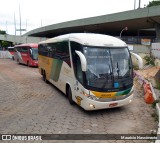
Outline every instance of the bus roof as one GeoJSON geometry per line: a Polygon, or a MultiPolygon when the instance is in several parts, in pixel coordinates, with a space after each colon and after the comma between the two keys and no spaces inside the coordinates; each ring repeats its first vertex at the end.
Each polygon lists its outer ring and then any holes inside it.
{"type": "Polygon", "coordinates": [[[68,34],[51,38],[45,41],[40,42],[39,44],[46,43],[51,43],[65,41],[65,40],[74,41],[83,45],[99,46],[116,47],[122,47],[127,46],[127,44],[121,40],[115,37],[107,35],[100,34],[86,33],[75,33],[71,34],[68,34]]]}
{"type": "Polygon", "coordinates": [[[14,49],[14,47],[8,47],[8,49],[14,49]]]}
{"type": "Polygon", "coordinates": [[[34,48],[38,48],[38,44],[36,43],[28,43],[24,44],[16,45],[14,47],[27,46],[34,48]]]}

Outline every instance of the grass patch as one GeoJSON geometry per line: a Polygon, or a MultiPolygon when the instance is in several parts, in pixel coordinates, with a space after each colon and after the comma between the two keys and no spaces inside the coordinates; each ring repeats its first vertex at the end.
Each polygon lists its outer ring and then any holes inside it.
{"type": "Polygon", "coordinates": [[[155,60],[155,59],[152,55],[150,56],[146,55],[144,58],[145,62],[146,60],[146,65],[151,65],[155,66],[155,62],[154,64],[155,60]]]}
{"type": "Polygon", "coordinates": [[[156,89],[160,90],[160,82],[156,80],[155,79],[156,85],[156,89]]]}

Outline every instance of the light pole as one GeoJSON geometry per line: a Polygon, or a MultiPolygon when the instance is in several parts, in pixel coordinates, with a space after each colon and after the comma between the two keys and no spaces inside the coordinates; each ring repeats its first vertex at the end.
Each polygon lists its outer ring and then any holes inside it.
{"type": "Polygon", "coordinates": [[[16,34],[16,22],[15,11],[14,14],[14,22],[15,32],[15,36],[16,34]]]}
{"type": "Polygon", "coordinates": [[[139,0],[139,9],[141,5],[141,0],[139,0]]]}
{"type": "Polygon", "coordinates": [[[20,24],[20,37],[21,35],[21,14],[20,3],[19,6],[19,12],[20,24]]]}
{"type": "Polygon", "coordinates": [[[30,19],[26,19],[26,33],[27,31],[27,21],[30,19]]]}
{"type": "Polygon", "coordinates": [[[41,21],[41,28],[43,24],[42,23],[42,18],[41,21]]]}
{"type": "Polygon", "coordinates": [[[6,20],[6,35],[8,33],[7,22],[6,20]]]}
{"type": "Polygon", "coordinates": [[[122,34],[122,33],[125,29],[126,32],[128,29],[128,27],[126,27],[122,29],[120,33],[120,39],[122,34]]]}
{"type": "Polygon", "coordinates": [[[134,11],[136,8],[136,0],[134,0],[134,11]]]}

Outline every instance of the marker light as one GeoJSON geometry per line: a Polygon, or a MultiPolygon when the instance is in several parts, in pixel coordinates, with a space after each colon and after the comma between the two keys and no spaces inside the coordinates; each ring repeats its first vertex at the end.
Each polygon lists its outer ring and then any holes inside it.
{"type": "Polygon", "coordinates": [[[88,94],[83,91],[83,93],[82,91],[83,95],[88,97],[90,95],[88,94]]]}
{"type": "Polygon", "coordinates": [[[95,108],[95,105],[91,104],[89,104],[90,108],[95,108]]]}

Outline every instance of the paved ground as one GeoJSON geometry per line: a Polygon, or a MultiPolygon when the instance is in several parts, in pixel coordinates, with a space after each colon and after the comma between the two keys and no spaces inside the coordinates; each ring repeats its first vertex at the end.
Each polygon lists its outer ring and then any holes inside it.
{"type": "MultiPolygon", "coordinates": [[[[135,84],[134,100],[131,104],[124,107],[113,109],[109,109],[89,112],[85,111],[76,105],[72,106],[69,103],[66,97],[58,90],[50,84],[43,83],[41,75],[38,72],[38,68],[33,68],[22,65],[19,65],[13,61],[8,59],[0,59],[0,133],[3,134],[37,134],[78,134],[143,134],[150,134],[152,129],[153,130],[157,128],[157,124],[154,119],[150,114],[154,112],[150,105],[145,104],[143,98],[143,94],[139,85],[135,84]]],[[[126,143],[135,142],[144,143],[149,141],[96,141],[49,141],[52,142],[68,142],[79,143],[83,142],[108,143],[126,143]]]]}

